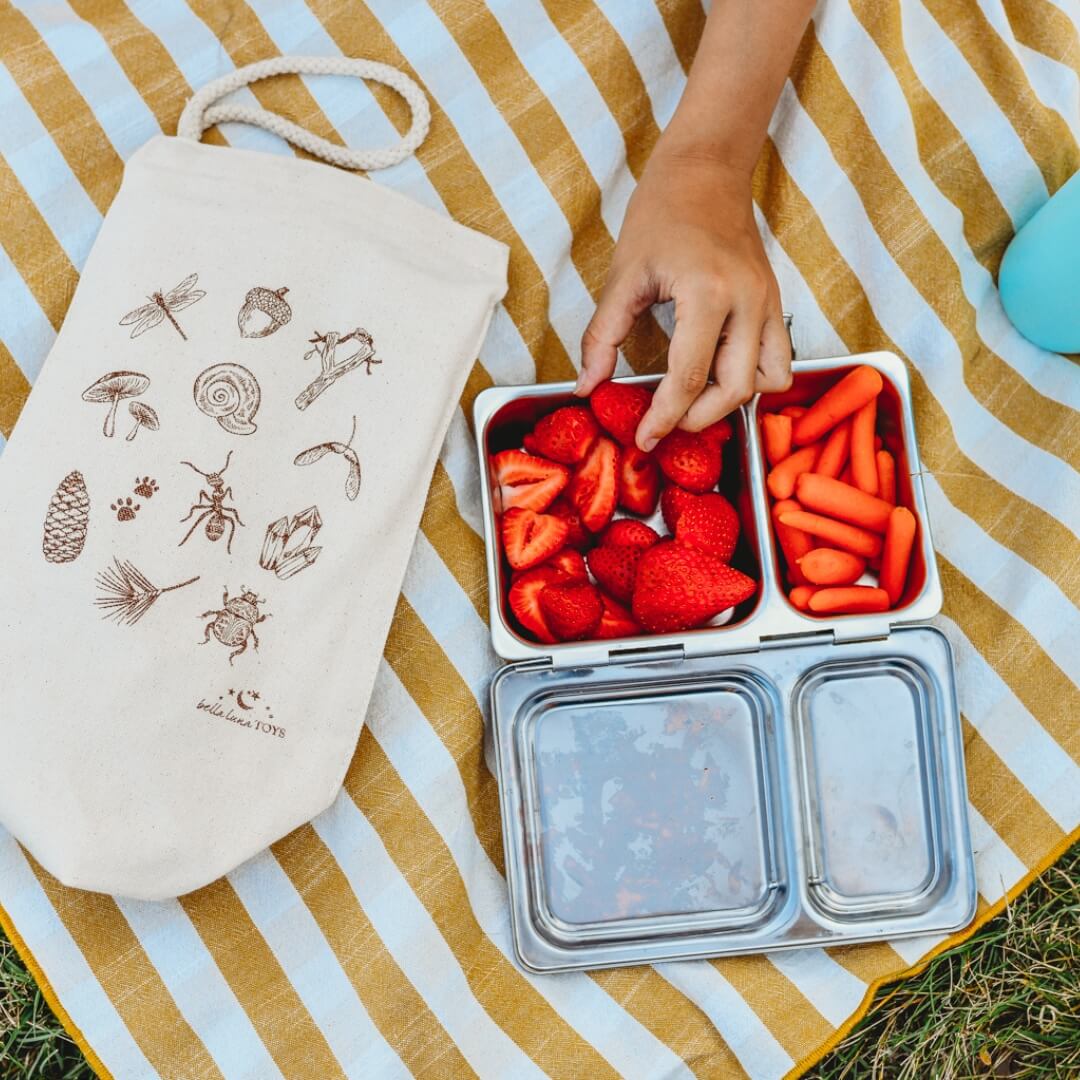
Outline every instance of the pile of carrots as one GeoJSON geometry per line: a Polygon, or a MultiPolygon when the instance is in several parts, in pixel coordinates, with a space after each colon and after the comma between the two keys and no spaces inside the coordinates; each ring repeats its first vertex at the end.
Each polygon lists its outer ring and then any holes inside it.
{"type": "Polygon", "coordinates": [[[762,441],[769,469],[766,485],[773,500],[771,515],[776,537],[785,558],[790,585],[789,600],[798,610],[818,615],[884,612],[897,606],[905,590],[918,525],[910,509],[897,505],[896,462],[877,435],[878,399],[884,385],[881,373],[865,364],[853,369],[809,406],[788,406],[761,416],[762,441]],[[855,584],[868,570],[878,572],[878,586],[855,584]]]}

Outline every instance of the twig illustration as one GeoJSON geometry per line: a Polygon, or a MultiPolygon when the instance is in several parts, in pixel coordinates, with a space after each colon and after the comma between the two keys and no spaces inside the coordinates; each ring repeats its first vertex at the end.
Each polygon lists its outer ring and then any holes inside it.
{"type": "Polygon", "coordinates": [[[198,274],[190,274],[173,289],[166,293],[159,289],[148,296],[150,303],[141,306],[127,313],[120,321],[119,325],[123,326],[134,325],[129,337],[133,339],[162,323],[166,318],[186,342],[187,338],[174,316],[175,312],[179,311],[195,303],[206,295],[205,291],[194,288],[198,278],[198,274]]]}
{"type": "Polygon", "coordinates": [[[71,471],[61,482],[50,500],[44,523],[42,550],[47,561],[54,563],[65,563],[73,561],[81,554],[86,539],[90,505],[89,497],[83,475],[78,471],[71,471]]]}
{"type": "Polygon", "coordinates": [[[345,484],[345,494],[350,501],[354,501],[358,496],[361,484],[361,468],[358,456],[351,446],[356,433],[356,419],[354,415],[352,430],[348,443],[332,441],[316,445],[298,454],[294,459],[294,466],[306,466],[312,464],[331,452],[342,455],[349,465],[348,473],[345,484]]]}
{"type": "Polygon", "coordinates": [[[344,335],[332,331],[324,335],[318,332],[309,341],[315,347],[304,354],[305,361],[317,355],[321,365],[321,373],[295,399],[295,406],[302,412],[339,378],[363,364],[370,375],[373,365],[381,364],[381,360],[375,357],[375,349],[372,336],[363,328],[357,328],[344,335]],[[336,360],[337,346],[356,340],[360,347],[343,360],[336,360]]]}
{"type": "Polygon", "coordinates": [[[230,486],[226,486],[222,479],[231,459],[232,451],[228,452],[225,463],[219,471],[207,473],[188,461],[182,462],[207,479],[210,491],[200,490],[198,502],[192,506],[180,523],[187,522],[197,511],[202,511],[177,546],[182,546],[205,519],[205,534],[208,540],[216,543],[224,533],[227,524],[230,528],[226,549],[231,555],[231,545],[237,525],[244,526],[235,507],[225,506],[225,499],[234,497],[230,486]]]}
{"type": "Polygon", "coordinates": [[[159,588],[152,583],[131,562],[114,559],[114,564],[98,574],[96,580],[101,595],[93,602],[103,610],[103,617],[124,625],[133,626],[141,619],[161,595],[187,586],[199,580],[198,576],[165,588],[159,588]]]}
{"type": "Polygon", "coordinates": [[[194,384],[193,395],[197,407],[207,415],[215,419],[223,430],[237,435],[251,435],[258,429],[253,420],[261,401],[261,392],[257,379],[251,371],[242,365],[234,363],[221,363],[208,368],[199,375],[194,384]]]}

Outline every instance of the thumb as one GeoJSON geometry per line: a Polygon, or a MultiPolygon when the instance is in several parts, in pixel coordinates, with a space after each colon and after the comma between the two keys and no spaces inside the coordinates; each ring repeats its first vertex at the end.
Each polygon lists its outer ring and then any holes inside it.
{"type": "Polygon", "coordinates": [[[654,296],[637,274],[623,273],[609,278],[603,290],[596,309],[583,335],[581,346],[582,356],[582,368],[574,393],[579,396],[587,396],[599,383],[613,376],[617,360],[617,350],[629,334],[637,317],[652,304],[654,296]]]}

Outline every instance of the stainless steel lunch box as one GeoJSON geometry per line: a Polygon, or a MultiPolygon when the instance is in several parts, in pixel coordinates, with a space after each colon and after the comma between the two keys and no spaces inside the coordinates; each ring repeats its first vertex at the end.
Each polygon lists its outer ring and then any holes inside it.
{"type": "Polygon", "coordinates": [[[946,932],[966,925],[975,913],[976,891],[952,654],[944,635],[925,622],[940,611],[942,597],[921,478],[907,373],[899,357],[881,353],[795,362],[795,388],[766,402],[770,407],[816,394],[858,363],[880,369],[886,384],[879,405],[885,444],[897,459],[898,499],[914,510],[921,524],[907,591],[896,611],[821,619],[798,611],[786,600],[771,528],[755,399],[732,418],[737,433],[725,449],[724,490],[741,506],[744,536],[733,562],[760,580],[759,593],[721,624],[679,634],[550,645],[533,643],[516,632],[505,606],[504,574],[487,462],[489,454],[516,445],[537,417],[571,399],[571,383],[491,388],[475,401],[493,644],[507,664],[492,679],[491,714],[515,948],[520,965],[531,972],[555,972],[946,932]]]}

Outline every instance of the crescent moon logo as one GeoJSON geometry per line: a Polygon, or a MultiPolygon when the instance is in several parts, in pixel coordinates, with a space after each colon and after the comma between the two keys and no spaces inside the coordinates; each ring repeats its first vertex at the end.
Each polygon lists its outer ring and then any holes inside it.
{"type": "Polygon", "coordinates": [[[253,706],[244,702],[243,697],[245,691],[241,690],[236,693],[235,699],[238,706],[243,710],[250,711],[253,707],[253,706]]]}

